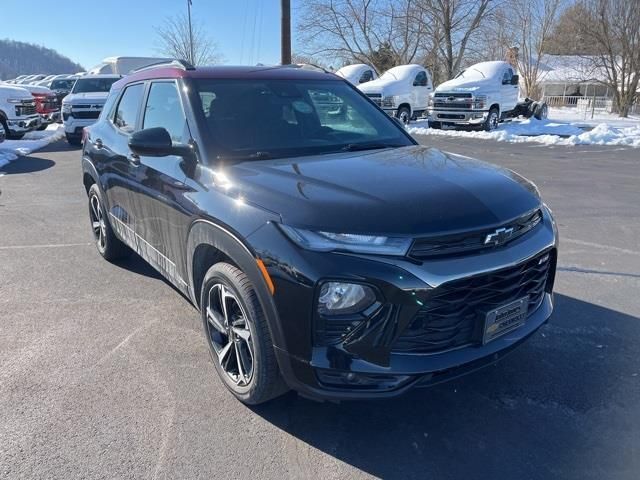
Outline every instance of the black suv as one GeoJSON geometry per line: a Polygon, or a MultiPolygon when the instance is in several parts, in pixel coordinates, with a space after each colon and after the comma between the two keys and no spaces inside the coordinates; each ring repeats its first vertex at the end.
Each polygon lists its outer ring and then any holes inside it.
{"type": "Polygon", "coordinates": [[[290,388],[310,397],[336,400],[395,396],[413,387],[430,385],[492,363],[534,333],[551,315],[557,244],[556,224],[534,185],[514,172],[417,144],[403,127],[342,78],[326,72],[294,67],[232,67],[194,68],[179,63],[144,69],[115,83],[98,122],[85,130],[82,164],[91,222],[98,250],[109,261],[135,250],[198,307],[216,370],[226,386],[241,401],[254,404],[268,400],[290,388]]]}

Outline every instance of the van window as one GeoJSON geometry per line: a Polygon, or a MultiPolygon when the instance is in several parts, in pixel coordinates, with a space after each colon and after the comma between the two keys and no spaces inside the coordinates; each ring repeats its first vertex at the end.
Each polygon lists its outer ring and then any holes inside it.
{"type": "Polygon", "coordinates": [[[364,83],[372,80],[373,78],[373,74],[372,70],[366,70],[361,76],[359,80],[359,83],[364,83]]]}
{"type": "Polygon", "coordinates": [[[422,71],[416,75],[414,82],[414,86],[427,86],[427,77],[426,72],[422,71]]]}
{"type": "Polygon", "coordinates": [[[136,84],[126,88],[121,98],[115,113],[115,117],[113,121],[114,125],[126,133],[132,133],[135,129],[139,109],[142,98],[144,88],[144,84],[136,84]]]}
{"type": "Polygon", "coordinates": [[[507,68],[504,73],[503,76],[502,83],[505,84],[510,84],[513,76],[513,71],[511,68],[507,68]]]}

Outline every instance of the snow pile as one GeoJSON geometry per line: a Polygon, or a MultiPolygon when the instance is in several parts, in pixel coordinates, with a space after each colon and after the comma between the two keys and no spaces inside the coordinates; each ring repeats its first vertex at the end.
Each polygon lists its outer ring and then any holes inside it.
{"type": "Polygon", "coordinates": [[[55,124],[51,124],[46,130],[40,131],[33,131],[28,133],[20,140],[6,140],[0,144],[0,168],[11,161],[15,160],[20,156],[26,156],[33,152],[43,148],[50,143],[60,140],[64,137],[64,129],[61,125],[55,124]]]}
{"type": "Polygon", "coordinates": [[[640,122],[631,122],[617,126],[613,126],[607,123],[600,123],[592,127],[568,123],[564,123],[549,119],[545,120],[537,120],[532,118],[503,123],[496,130],[489,132],[473,130],[431,129],[425,120],[420,120],[409,126],[408,131],[414,135],[430,135],[486,139],[498,141],[516,143],[533,142],[548,145],[610,145],[640,147],[640,122]]]}

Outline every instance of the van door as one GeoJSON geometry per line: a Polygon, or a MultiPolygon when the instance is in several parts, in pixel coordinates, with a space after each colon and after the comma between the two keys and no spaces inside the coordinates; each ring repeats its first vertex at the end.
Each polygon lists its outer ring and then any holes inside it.
{"type": "Polygon", "coordinates": [[[518,85],[511,85],[514,74],[512,67],[508,67],[503,71],[501,90],[501,111],[505,112],[513,110],[518,102],[519,90],[518,85]]]}
{"type": "Polygon", "coordinates": [[[429,96],[431,92],[432,88],[428,73],[424,70],[417,73],[413,81],[412,90],[412,113],[424,111],[427,108],[429,96]]]}

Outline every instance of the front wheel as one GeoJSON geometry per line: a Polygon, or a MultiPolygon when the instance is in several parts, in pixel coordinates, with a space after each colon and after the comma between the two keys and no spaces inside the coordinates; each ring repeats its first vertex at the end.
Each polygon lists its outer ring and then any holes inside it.
{"type": "Polygon", "coordinates": [[[498,126],[499,118],[498,110],[496,108],[492,108],[489,112],[488,116],[483,125],[483,129],[486,131],[491,131],[495,130],[498,126]]]}
{"type": "Polygon", "coordinates": [[[1,143],[5,140],[7,132],[5,128],[3,123],[0,120],[0,143],[1,143]]]}
{"type": "Polygon", "coordinates": [[[405,106],[403,106],[397,109],[396,116],[404,125],[408,125],[411,119],[411,112],[409,108],[405,106]]]}
{"type": "Polygon", "coordinates": [[[248,404],[258,404],[269,400],[285,392],[287,388],[281,378],[275,356],[267,321],[252,285],[247,276],[235,266],[222,262],[210,267],[203,282],[200,305],[204,330],[216,370],[227,389],[242,402],[248,404]]]}

